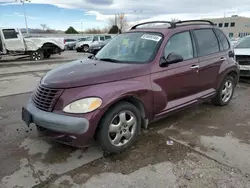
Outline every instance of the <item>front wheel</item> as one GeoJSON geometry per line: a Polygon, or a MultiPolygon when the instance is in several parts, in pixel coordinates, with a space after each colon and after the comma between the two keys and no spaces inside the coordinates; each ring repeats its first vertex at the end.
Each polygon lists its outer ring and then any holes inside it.
{"type": "Polygon", "coordinates": [[[34,61],[38,61],[44,59],[44,55],[43,51],[35,51],[30,54],[30,59],[34,61]]]}
{"type": "Polygon", "coordinates": [[[84,45],[83,48],[83,52],[88,52],[89,50],[89,46],[88,45],[84,45]]]}
{"type": "Polygon", "coordinates": [[[119,153],[129,147],[135,142],[137,137],[138,137],[139,129],[141,125],[141,117],[140,112],[135,106],[130,103],[126,102],[121,102],[111,108],[106,114],[101,121],[100,125],[99,123],[99,128],[97,134],[97,138],[104,151],[110,153],[119,153]]]}
{"type": "Polygon", "coordinates": [[[217,93],[217,94],[213,100],[212,103],[218,106],[224,106],[228,104],[231,100],[232,99],[235,87],[235,81],[233,77],[231,76],[227,76],[222,83],[217,93]]]}

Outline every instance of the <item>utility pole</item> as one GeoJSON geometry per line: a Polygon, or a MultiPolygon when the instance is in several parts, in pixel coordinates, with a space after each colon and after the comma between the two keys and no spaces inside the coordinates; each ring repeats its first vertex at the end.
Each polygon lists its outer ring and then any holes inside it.
{"type": "Polygon", "coordinates": [[[25,2],[30,2],[30,0],[16,0],[14,1],[22,3],[23,7],[24,14],[26,27],[26,31],[27,35],[29,34],[27,21],[27,17],[25,7],[25,2]]]}
{"type": "Polygon", "coordinates": [[[82,22],[81,23],[81,29],[82,35],[83,35],[82,22]]]}

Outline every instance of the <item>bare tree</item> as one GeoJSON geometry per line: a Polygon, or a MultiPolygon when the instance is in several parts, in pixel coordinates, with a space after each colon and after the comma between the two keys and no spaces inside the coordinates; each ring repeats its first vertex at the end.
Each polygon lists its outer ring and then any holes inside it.
{"type": "Polygon", "coordinates": [[[43,30],[44,31],[48,30],[48,26],[45,24],[40,24],[43,30]]]}
{"type": "Polygon", "coordinates": [[[125,14],[123,13],[118,13],[120,14],[116,14],[114,18],[110,18],[108,22],[109,26],[112,27],[112,26],[117,25],[121,32],[123,32],[127,29],[128,25],[128,22],[125,14]]]}
{"type": "Polygon", "coordinates": [[[176,22],[181,21],[177,18],[171,18],[171,22],[176,22]]]}

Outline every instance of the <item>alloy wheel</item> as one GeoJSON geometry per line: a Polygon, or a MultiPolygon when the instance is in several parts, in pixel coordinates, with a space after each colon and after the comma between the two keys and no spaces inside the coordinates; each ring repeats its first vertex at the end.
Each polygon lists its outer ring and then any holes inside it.
{"type": "Polygon", "coordinates": [[[135,115],[130,111],[123,111],[121,112],[113,118],[109,126],[109,139],[112,145],[117,146],[122,146],[129,142],[133,137],[136,131],[137,125],[137,119],[135,115]]]}
{"type": "Polygon", "coordinates": [[[233,82],[232,84],[231,80],[227,80],[225,83],[223,88],[221,92],[221,98],[224,103],[228,102],[230,99],[233,93],[233,82]]]}

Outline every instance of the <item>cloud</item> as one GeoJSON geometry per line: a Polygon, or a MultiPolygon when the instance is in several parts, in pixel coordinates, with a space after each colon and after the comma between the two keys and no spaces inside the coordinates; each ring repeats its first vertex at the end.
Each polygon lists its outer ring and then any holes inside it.
{"type": "MultiPolygon", "coordinates": [[[[20,13],[14,13],[12,14],[13,16],[24,17],[24,14],[20,13]]],[[[30,16],[26,16],[28,20],[29,19],[34,20],[39,19],[36,17],[30,16]]]]}
{"type": "Polygon", "coordinates": [[[91,4],[99,6],[97,5],[112,5],[113,4],[113,0],[86,0],[86,2],[91,4]]]}
{"type": "MultiPolygon", "coordinates": [[[[183,0],[179,1],[175,0],[34,0],[30,3],[41,4],[50,4],[62,8],[75,9],[79,9],[84,11],[88,15],[94,15],[97,20],[105,20],[109,18],[116,13],[122,12],[127,15],[128,20],[132,22],[138,20],[166,19],[170,19],[176,17],[180,19],[191,18],[211,17],[212,16],[222,17],[224,14],[228,15],[240,13],[240,15],[246,15],[250,16],[250,7],[249,0],[240,0],[240,2],[235,0],[183,0]]],[[[13,3],[13,0],[0,0],[0,4],[4,5],[9,3],[13,3]]]]}
{"type": "MultiPolygon", "coordinates": [[[[2,18],[5,17],[24,17],[23,13],[18,13],[16,12],[12,14],[4,14],[3,13],[2,18]]],[[[37,17],[29,16],[25,16],[28,18],[26,19],[35,20],[40,18],[37,17]]]]}

